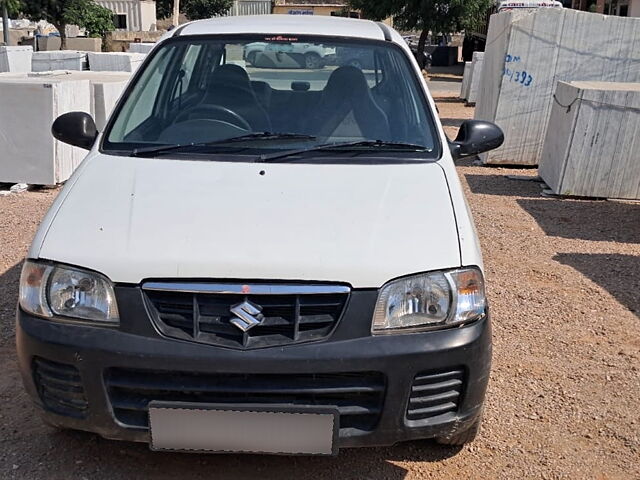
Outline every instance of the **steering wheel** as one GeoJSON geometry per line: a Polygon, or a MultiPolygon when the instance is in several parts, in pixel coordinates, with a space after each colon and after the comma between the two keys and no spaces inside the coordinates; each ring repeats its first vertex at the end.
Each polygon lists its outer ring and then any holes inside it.
{"type": "Polygon", "coordinates": [[[204,119],[213,120],[215,119],[227,121],[234,125],[249,131],[253,130],[251,126],[245,118],[228,108],[218,105],[201,105],[181,113],[176,119],[174,123],[175,124],[190,120],[199,119],[204,119]],[[212,115],[219,117],[217,118],[212,118],[212,115]]]}

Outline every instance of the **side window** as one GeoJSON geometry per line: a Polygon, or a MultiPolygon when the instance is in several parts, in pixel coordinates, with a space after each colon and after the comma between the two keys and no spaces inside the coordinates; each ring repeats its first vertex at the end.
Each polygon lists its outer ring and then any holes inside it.
{"type": "Polygon", "coordinates": [[[127,28],[127,15],[125,14],[114,14],[113,19],[114,27],[119,30],[126,30],[127,28]]]}

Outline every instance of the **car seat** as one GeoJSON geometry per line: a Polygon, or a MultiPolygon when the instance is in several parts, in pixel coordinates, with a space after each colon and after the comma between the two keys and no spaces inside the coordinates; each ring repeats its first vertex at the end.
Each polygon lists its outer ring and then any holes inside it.
{"type": "Polygon", "coordinates": [[[351,138],[363,138],[371,140],[390,140],[390,130],[387,115],[377,104],[372,96],[367,80],[360,69],[350,66],[345,66],[337,69],[331,74],[316,109],[311,115],[307,125],[306,131],[317,136],[351,138]]]}
{"type": "Polygon", "coordinates": [[[254,131],[271,131],[271,123],[267,113],[257,98],[252,87],[248,73],[240,66],[232,64],[224,64],[215,69],[200,107],[204,105],[217,105],[227,108],[243,117],[250,125],[254,131]]]}

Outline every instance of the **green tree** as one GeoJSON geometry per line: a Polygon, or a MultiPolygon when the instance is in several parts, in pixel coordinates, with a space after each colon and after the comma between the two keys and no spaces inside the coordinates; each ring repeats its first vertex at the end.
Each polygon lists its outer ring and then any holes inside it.
{"type": "Polygon", "coordinates": [[[3,34],[1,39],[8,44],[9,42],[9,17],[18,14],[20,9],[20,0],[0,0],[0,14],[3,30],[3,34]]]}
{"type": "Polygon", "coordinates": [[[89,37],[101,37],[107,32],[114,30],[113,15],[112,11],[99,5],[92,0],[70,0],[63,11],[63,20],[68,24],[77,25],[86,30],[89,37]]]}
{"type": "Polygon", "coordinates": [[[45,20],[54,25],[60,34],[61,42],[61,50],[66,47],[65,25],[69,24],[75,24],[82,28],[91,29],[95,35],[100,35],[108,30],[113,29],[113,14],[110,10],[100,7],[91,0],[22,0],[22,4],[20,8],[21,13],[33,21],[45,20]],[[111,25],[106,25],[106,11],[111,19],[111,25]]]}
{"type": "Polygon", "coordinates": [[[17,16],[20,12],[21,4],[20,0],[0,0],[0,12],[5,7],[9,16],[17,16]]]}
{"type": "Polygon", "coordinates": [[[370,0],[349,0],[353,8],[361,10],[364,17],[380,20],[391,17],[394,19],[394,25],[403,30],[417,30],[421,32],[418,51],[423,52],[429,32],[447,34],[475,28],[482,20],[493,4],[493,0],[370,0]]]}
{"type": "Polygon", "coordinates": [[[66,1],[62,0],[24,0],[21,6],[21,13],[31,20],[36,22],[40,20],[45,20],[55,26],[60,32],[62,47],[66,46],[65,28],[65,22],[63,19],[63,13],[66,1]]]}
{"type": "Polygon", "coordinates": [[[227,11],[233,5],[233,0],[186,0],[183,9],[182,9],[185,14],[190,20],[194,20],[210,18],[221,14],[227,11]]]}
{"type": "MultiPolygon", "coordinates": [[[[233,5],[233,0],[180,0],[180,11],[186,15],[188,19],[193,20],[209,18],[219,15],[227,11],[233,5]]],[[[156,0],[156,10],[158,18],[168,18],[172,16],[173,10],[173,0],[156,0]]]]}
{"type": "Polygon", "coordinates": [[[158,19],[163,19],[171,17],[172,13],[173,4],[173,0],[156,0],[156,14],[158,19]]]}

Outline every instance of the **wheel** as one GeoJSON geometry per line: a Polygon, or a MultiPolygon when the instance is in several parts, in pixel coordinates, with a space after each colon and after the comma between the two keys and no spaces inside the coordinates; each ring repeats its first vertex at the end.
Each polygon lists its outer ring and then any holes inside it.
{"type": "Polygon", "coordinates": [[[476,438],[479,432],[482,419],[480,416],[469,428],[461,432],[458,432],[451,436],[443,437],[436,437],[436,442],[442,445],[461,446],[471,442],[476,438]]]}
{"type": "Polygon", "coordinates": [[[314,53],[307,53],[305,56],[305,67],[308,69],[319,69],[323,67],[321,58],[318,54],[314,53]]]}
{"type": "Polygon", "coordinates": [[[347,62],[348,67],[349,66],[350,66],[363,70],[363,66],[362,62],[358,59],[352,59],[347,62]]]}
{"type": "Polygon", "coordinates": [[[428,56],[424,53],[420,53],[416,50],[414,53],[414,58],[415,56],[416,60],[423,70],[427,67],[428,56]]]}
{"type": "Polygon", "coordinates": [[[431,68],[432,64],[432,57],[430,54],[426,54],[425,64],[425,68],[431,68]]]}

